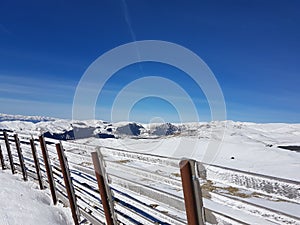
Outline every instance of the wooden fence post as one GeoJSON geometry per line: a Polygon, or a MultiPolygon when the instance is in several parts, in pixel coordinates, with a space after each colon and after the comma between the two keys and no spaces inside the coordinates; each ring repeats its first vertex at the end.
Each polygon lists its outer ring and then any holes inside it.
{"type": "Polygon", "coordinates": [[[71,209],[72,215],[75,225],[79,225],[79,221],[80,217],[79,212],[76,201],[76,198],[73,185],[71,180],[70,171],[68,165],[66,156],[65,156],[63,148],[61,143],[57,143],[59,144],[56,144],[56,148],[63,176],[66,189],[68,196],[69,201],[71,209]]]}
{"type": "Polygon", "coordinates": [[[11,170],[13,175],[14,173],[15,175],[15,167],[13,162],[13,158],[11,152],[10,146],[7,133],[5,130],[3,133],[5,141],[7,151],[9,159],[11,170]]]}
{"type": "Polygon", "coordinates": [[[186,210],[188,225],[204,225],[203,211],[202,196],[200,187],[198,179],[196,176],[195,171],[195,161],[193,160],[182,160],[180,163],[180,168],[183,190],[186,210]]]}
{"type": "Polygon", "coordinates": [[[44,189],[42,177],[40,168],[40,164],[37,153],[33,137],[31,140],[30,138],[30,143],[33,157],[35,165],[37,176],[39,183],[40,189],[42,190],[44,189]]]}
{"type": "Polygon", "coordinates": [[[107,223],[107,225],[115,225],[117,224],[116,219],[114,215],[114,211],[111,193],[107,183],[105,179],[106,174],[102,159],[102,156],[99,150],[96,152],[92,152],[92,158],[93,162],[99,190],[104,211],[107,223]]]}
{"type": "Polygon", "coordinates": [[[48,181],[51,193],[53,202],[55,206],[57,203],[57,198],[56,193],[54,180],[53,178],[52,167],[51,167],[48,153],[45,141],[43,135],[39,136],[39,140],[42,152],[43,157],[46,170],[48,179],[48,181]]]}
{"type": "Polygon", "coordinates": [[[2,169],[3,170],[7,169],[5,167],[4,159],[1,147],[1,144],[0,146],[0,158],[2,169]]]}
{"type": "Polygon", "coordinates": [[[27,173],[24,161],[24,159],[20,145],[20,140],[19,142],[18,134],[14,134],[14,138],[17,151],[19,160],[22,173],[24,181],[27,181],[28,179],[27,173]]]}

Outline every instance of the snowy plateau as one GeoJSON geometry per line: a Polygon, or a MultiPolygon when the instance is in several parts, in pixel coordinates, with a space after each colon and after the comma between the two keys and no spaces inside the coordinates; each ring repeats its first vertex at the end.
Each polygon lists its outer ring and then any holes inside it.
{"type": "MultiPolygon", "coordinates": [[[[214,176],[221,176],[223,167],[252,174],[257,174],[295,182],[299,184],[300,180],[300,124],[271,123],[263,124],[245,122],[223,121],[184,123],[145,124],[132,122],[120,122],[114,123],[98,120],[75,121],[69,120],[35,116],[19,116],[0,114],[0,130],[13,131],[20,134],[44,135],[46,137],[89,146],[102,146],[135,152],[175,158],[190,158],[213,166],[210,173],[214,176]],[[218,167],[222,168],[216,172],[212,170],[218,167]]],[[[230,209],[235,207],[244,211],[251,224],[299,224],[300,210],[300,204],[298,196],[296,201],[290,202],[286,199],[282,201],[271,197],[262,195],[258,197],[254,194],[246,199],[242,196],[249,194],[245,188],[243,195],[235,195],[233,200],[217,194],[212,193],[209,200],[204,200],[205,204],[212,208],[219,209],[225,213],[242,218],[242,214],[230,209]],[[264,217],[264,211],[255,210],[257,205],[268,208],[268,215],[278,221],[282,221],[277,223],[268,222],[268,218],[262,222],[252,215],[264,217]],[[286,222],[282,219],[286,215],[293,219],[286,222]],[[241,203],[236,200],[241,200],[241,203]]],[[[0,172],[0,194],[1,202],[10,200],[3,200],[7,192],[14,187],[19,178],[10,178],[7,172],[0,172]]],[[[58,220],[49,219],[50,223],[31,223],[35,224],[71,224],[70,217],[64,208],[51,206],[49,211],[44,217],[51,216],[51,212],[59,215],[58,220]]],[[[29,193],[28,197],[37,200],[35,208],[40,208],[39,203],[49,203],[49,199],[40,193],[29,193]]],[[[0,224],[18,224],[18,222],[7,222],[2,216],[9,216],[8,209],[1,207],[0,224]]],[[[34,184],[27,184],[20,191],[27,193],[28,188],[35,189],[34,184]]],[[[224,190],[235,191],[234,187],[225,186],[224,190]]],[[[18,203],[20,195],[10,201],[18,203]]],[[[300,190],[296,190],[299,196],[300,190]]],[[[21,206],[11,206],[17,208],[21,206]]]]}
{"type": "Polygon", "coordinates": [[[111,123],[99,120],[75,121],[58,119],[46,117],[30,116],[16,116],[4,114],[0,114],[0,130],[7,130],[29,134],[43,134],[47,137],[62,140],[66,140],[95,145],[113,147],[121,149],[154,154],[164,156],[179,158],[192,158],[206,163],[223,166],[231,168],[293,180],[300,181],[300,124],[289,124],[279,123],[259,124],[255,123],[226,121],[174,124],[169,123],[161,124],[143,124],[131,122],[125,122],[111,123]],[[216,143],[217,149],[210,150],[208,146],[216,143]],[[209,154],[209,150],[213,152],[209,154]]]}

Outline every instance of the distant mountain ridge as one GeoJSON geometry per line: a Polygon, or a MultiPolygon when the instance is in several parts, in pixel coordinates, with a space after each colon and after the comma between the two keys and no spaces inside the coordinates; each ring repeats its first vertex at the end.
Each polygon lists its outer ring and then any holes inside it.
{"type": "Polygon", "coordinates": [[[68,140],[90,138],[99,138],[103,139],[110,138],[129,138],[133,139],[162,138],[175,136],[184,137],[190,137],[205,140],[221,140],[225,134],[227,140],[233,140],[239,142],[241,141],[249,143],[259,143],[269,148],[273,146],[299,146],[300,124],[271,123],[267,124],[261,124],[245,122],[223,121],[202,122],[180,123],[155,123],[145,124],[133,122],[121,122],[111,123],[100,120],[88,120],[76,121],[38,116],[28,116],[0,114],[0,130],[8,130],[30,134],[38,135],[42,134],[47,137],[62,140],[68,140]]]}
{"type": "Polygon", "coordinates": [[[24,121],[29,122],[36,123],[44,121],[52,121],[56,120],[56,118],[40,116],[30,116],[16,115],[12,115],[0,113],[0,122],[3,121],[24,121]]]}
{"type": "Polygon", "coordinates": [[[91,137],[102,138],[115,138],[127,136],[130,137],[136,137],[140,136],[144,137],[153,136],[166,136],[180,133],[181,128],[170,123],[145,125],[133,122],[124,122],[110,123],[99,120],[94,120],[78,121],[66,120],[40,116],[34,116],[12,115],[0,113],[0,130],[11,130],[16,131],[27,130],[33,132],[38,132],[45,135],[47,137],[62,140],[78,139],[91,137]]]}

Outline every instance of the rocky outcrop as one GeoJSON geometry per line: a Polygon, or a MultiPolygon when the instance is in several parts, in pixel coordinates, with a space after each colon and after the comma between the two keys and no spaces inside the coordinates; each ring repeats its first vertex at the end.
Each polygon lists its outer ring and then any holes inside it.
{"type": "Polygon", "coordinates": [[[157,126],[152,130],[151,129],[150,134],[158,136],[163,136],[172,135],[180,133],[180,129],[176,126],[170,123],[164,123],[166,124],[162,124],[157,126]]]}
{"type": "Polygon", "coordinates": [[[122,135],[130,135],[137,136],[141,134],[141,129],[145,129],[144,128],[142,125],[135,123],[130,123],[128,124],[127,124],[123,126],[117,127],[116,132],[117,134],[122,135]]]}

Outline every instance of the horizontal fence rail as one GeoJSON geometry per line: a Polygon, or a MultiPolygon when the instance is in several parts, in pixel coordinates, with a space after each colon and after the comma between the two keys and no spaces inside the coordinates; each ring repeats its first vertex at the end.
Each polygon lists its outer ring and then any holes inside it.
{"type": "Polygon", "coordinates": [[[182,160],[178,159],[129,151],[120,149],[79,144],[74,141],[59,141],[41,136],[37,132],[33,135],[6,131],[0,134],[0,161],[2,169],[11,169],[13,174],[17,172],[22,174],[24,181],[28,178],[36,180],[39,185],[40,189],[48,188],[54,204],[60,202],[71,208],[74,224],[93,224],[97,225],[112,224],[160,224],[181,225],[188,224],[192,225],[217,224],[251,224],[254,220],[258,224],[300,224],[300,220],[298,216],[283,212],[242,199],[239,194],[230,195],[227,190],[235,190],[240,188],[260,194],[268,196],[300,205],[300,182],[246,172],[214,165],[210,165],[186,159],[182,160]],[[239,210],[245,217],[236,217],[232,210],[239,210]]]}

